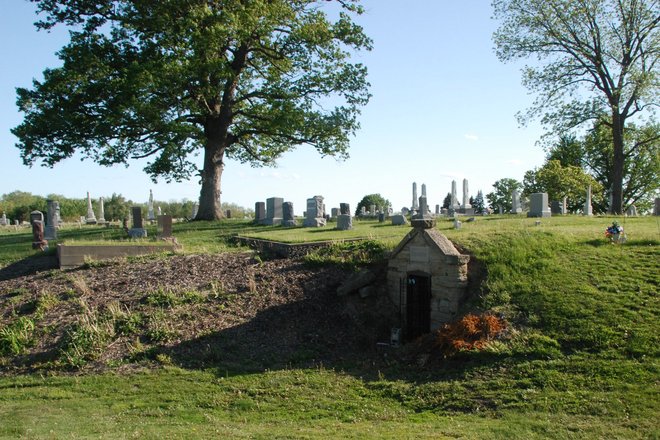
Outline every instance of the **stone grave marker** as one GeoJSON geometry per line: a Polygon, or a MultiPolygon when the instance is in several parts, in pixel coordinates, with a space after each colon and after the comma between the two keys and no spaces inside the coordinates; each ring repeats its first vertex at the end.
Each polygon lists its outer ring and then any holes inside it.
{"type": "Polygon", "coordinates": [[[533,193],[530,197],[530,209],[528,213],[527,212],[527,217],[551,217],[551,213],[548,207],[548,193],[533,193]]]}
{"type": "Polygon", "coordinates": [[[654,200],[654,206],[653,215],[656,216],[660,216],[660,197],[656,197],[654,200]]]}
{"type": "Polygon", "coordinates": [[[339,215],[337,217],[337,224],[336,229],[341,230],[349,230],[353,229],[352,217],[350,210],[350,205],[347,203],[340,203],[339,215]]]}
{"type": "Polygon", "coordinates": [[[266,216],[262,222],[262,224],[267,225],[279,225],[282,223],[283,213],[283,198],[277,197],[271,197],[266,200],[266,216]]]}
{"type": "Polygon", "coordinates": [[[148,209],[147,220],[151,222],[155,221],[154,204],[153,193],[151,189],[150,188],[149,194],[148,205],[148,209]]]}
{"type": "Polygon", "coordinates": [[[391,219],[391,224],[394,225],[404,225],[408,224],[405,215],[401,214],[395,214],[390,217],[391,219]]]}
{"type": "Polygon", "coordinates": [[[419,196],[419,210],[418,214],[414,215],[411,222],[413,227],[418,228],[422,228],[426,229],[434,227],[436,224],[436,220],[430,216],[427,203],[427,198],[424,196],[419,196]]]}
{"type": "Polygon", "coordinates": [[[583,209],[583,215],[588,216],[593,216],[593,210],[591,201],[592,195],[592,190],[591,185],[589,185],[586,191],[586,198],[585,203],[583,209]]]}
{"type": "Polygon", "coordinates": [[[147,237],[147,232],[143,225],[143,221],[141,209],[140,207],[132,207],[131,210],[133,222],[132,227],[128,232],[129,237],[134,238],[143,238],[147,237]]]}
{"type": "Polygon", "coordinates": [[[99,214],[98,223],[104,224],[107,222],[106,221],[104,217],[104,198],[102,197],[100,197],[99,202],[99,214]]]}
{"type": "Polygon", "coordinates": [[[255,202],[255,221],[256,223],[260,223],[265,220],[266,217],[265,202],[255,202]]]}
{"type": "Polygon", "coordinates": [[[194,220],[197,216],[199,206],[197,202],[196,202],[192,204],[191,219],[193,219],[194,220]]]}
{"type": "Polygon", "coordinates": [[[332,219],[336,219],[339,216],[340,212],[339,208],[332,208],[331,211],[331,217],[332,219]]]}
{"type": "Polygon", "coordinates": [[[286,227],[293,227],[297,226],[296,219],[295,221],[293,202],[284,202],[282,206],[283,210],[283,219],[282,224],[286,227]]]}
{"type": "Polygon", "coordinates": [[[450,208],[454,211],[456,211],[460,209],[460,204],[458,203],[457,196],[457,188],[456,181],[452,179],[451,190],[451,203],[450,208]]]}
{"type": "Polygon", "coordinates": [[[417,210],[418,208],[417,186],[416,182],[413,182],[412,186],[412,190],[413,196],[412,194],[413,199],[412,204],[412,210],[417,210]]]}
{"type": "Polygon", "coordinates": [[[45,234],[44,238],[47,240],[53,240],[57,239],[57,229],[59,225],[59,202],[52,200],[47,200],[47,221],[45,230],[45,234]]]}
{"type": "Polygon", "coordinates": [[[9,225],[8,224],[8,222],[5,211],[4,213],[3,211],[2,217],[0,217],[0,225],[5,226],[9,225]]]}
{"type": "Polygon", "coordinates": [[[42,224],[44,223],[44,216],[42,212],[37,210],[30,212],[30,222],[31,224],[35,222],[35,221],[39,221],[43,223],[42,224]]]}
{"type": "Polygon", "coordinates": [[[511,195],[512,199],[512,208],[511,213],[514,214],[518,214],[522,212],[522,209],[520,200],[520,196],[517,190],[513,190],[511,195]]]}
{"type": "Polygon", "coordinates": [[[637,209],[635,205],[630,205],[625,213],[629,216],[637,216],[637,209]]]}
{"type": "Polygon", "coordinates": [[[227,211],[226,209],[225,216],[227,219],[231,219],[232,218],[232,214],[231,210],[228,209],[227,211]]]}
{"type": "Polygon", "coordinates": [[[97,220],[93,210],[91,198],[89,192],[87,192],[87,215],[85,219],[85,223],[88,224],[97,224],[97,220]]]}
{"type": "Polygon", "coordinates": [[[158,236],[161,238],[168,238],[172,237],[172,215],[158,215],[157,218],[158,236]]]}
{"type": "Polygon", "coordinates": [[[307,203],[306,216],[303,223],[303,227],[321,227],[326,225],[325,212],[325,207],[323,203],[324,198],[321,196],[314,196],[314,197],[307,199],[307,203]]]}
{"type": "Polygon", "coordinates": [[[48,248],[48,241],[44,237],[44,229],[43,214],[41,214],[41,220],[35,219],[31,221],[32,225],[33,240],[32,245],[32,249],[37,249],[44,250],[48,248]]]}

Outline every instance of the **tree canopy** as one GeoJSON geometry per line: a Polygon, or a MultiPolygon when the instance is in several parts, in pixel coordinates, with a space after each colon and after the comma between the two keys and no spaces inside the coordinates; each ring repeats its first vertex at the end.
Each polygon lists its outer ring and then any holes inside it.
{"type": "Polygon", "coordinates": [[[512,208],[512,193],[514,190],[518,191],[522,190],[523,186],[520,182],[512,178],[504,178],[495,182],[493,185],[494,190],[486,195],[489,202],[490,208],[499,213],[499,206],[506,213],[510,212],[512,208]]]}
{"type": "Polygon", "coordinates": [[[504,61],[535,58],[536,63],[523,69],[523,84],[538,96],[522,120],[540,117],[543,124],[549,127],[553,135],[563,134],[605,114],[608,118],[603,122],[610,127],[613,150],[611,192],[613,201],[612,212],[623,213],[623,188],[626,152],[624,142],[627,121],[635,119],[639,121],[652,119],[652,108],[659,105],[659,90],[658,65],[660,57],[660,35],[658,31],[660,20],[660,2],[656,0],[493,0],[494,16],[502,22],[494,35],[497,56],[504,61]]]}
{"type": "Polygon", "coordinates": [[[355,215],[359,214],[362,207],[363,207],[368,211],[370,211],[372,205],[376,206],[376,209],[387,209],[391,206],[390,202],[378,193],[374,194],[365,195],[357,205],[355,211],[355,215]]]}
{"type": "Polygon", "coordinates": [[[221,218],[221,177],[226,157],[257,166],[274,164],[276,159],[297,145],[308,144],[324,155],[347,157],[350,137],[359,127],[357,117],[369,98],[365,67],[350,60],[355,51],[371,48],[371,41],[350,17],[362,11],[358,0],[210,0],[33,0],[44,17],[36,26],[44,30],[63,23],[71,28],[71,40],[58,54],[64,65],[45,71],[43,81],[34,81],[32,90],[18,89],[17,105],[26,114],[23,123],[14,129],[25,165],[39,162],[48,167],[77,153],[102,165],[128,164],[131,159],[149,159],[145,170],[153,179],[182,180],[197,174],[202,182],[197,219],[221,218]],[[199,170],[192,159],[202,151],[204,164],[199,170]]]}

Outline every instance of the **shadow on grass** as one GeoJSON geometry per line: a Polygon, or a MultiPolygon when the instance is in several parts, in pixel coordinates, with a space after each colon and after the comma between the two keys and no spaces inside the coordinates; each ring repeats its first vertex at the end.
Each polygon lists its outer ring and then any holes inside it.
{"type": "Polygon", "coordinates": [[[10,264],[0,269],[0,281],[9,280],[23,276],[32,275],[38,272],[54,269],[58,267],[56,255],[51,250],[47,253],[45,253],[31,256],[10,264]]]}
{"type": "Polygon", "coordinates": [[[637,240],[628,240],[623,243],[613,243],[605,239],[593,239],[582,242],[585,244],[595,247],[598,247],[612,245],[627,247],[641,247],[656,246],[660,245],[660,241],[651,239],[637,240]]]}

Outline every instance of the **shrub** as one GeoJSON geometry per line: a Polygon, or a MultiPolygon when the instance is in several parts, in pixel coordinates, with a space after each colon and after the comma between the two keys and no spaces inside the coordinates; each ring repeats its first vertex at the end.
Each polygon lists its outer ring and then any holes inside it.
{"type": "Polygon", "coordinates": [[[488,343],[500,335],[507,328],[507,324],[503,319],[490,314],[483,314],[479,315],[469,314],[459,320],[449,324],[445,324],[442,328],[437,331],[435,338],[435,347],[441,351],[446,357],[460,351],[479,350],[484,349],[488,343]]]}

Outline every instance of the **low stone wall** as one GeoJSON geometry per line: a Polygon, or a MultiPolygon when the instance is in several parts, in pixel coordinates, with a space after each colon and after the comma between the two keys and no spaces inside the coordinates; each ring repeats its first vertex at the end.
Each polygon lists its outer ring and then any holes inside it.
{"type": "Polygon", "coordinates": [[[57,249],[57,254],[60,268],[64,269],[77,267],[89,260],[98,261],[121,257],[145,255],[153,253],[166,252],[170,252],[175,250],[177,246],[173,244],[161,245],[74,245],[58,244],[57,249]]]}
{"type": "MultiPolygon", "coordinates": [[[[334,244],[338,241],[328,241],[301,243],[286,243],[260,239],[250,237],[236,236],[237,242],[263,253],[276,257],[283,258],[293,258],[305,256],[311,251],[330,246],[334,244]]],[[[365,240],[365,238],[357,238],[353,239],[341,240],[341,242],[352,242],[365,240]]]]}

